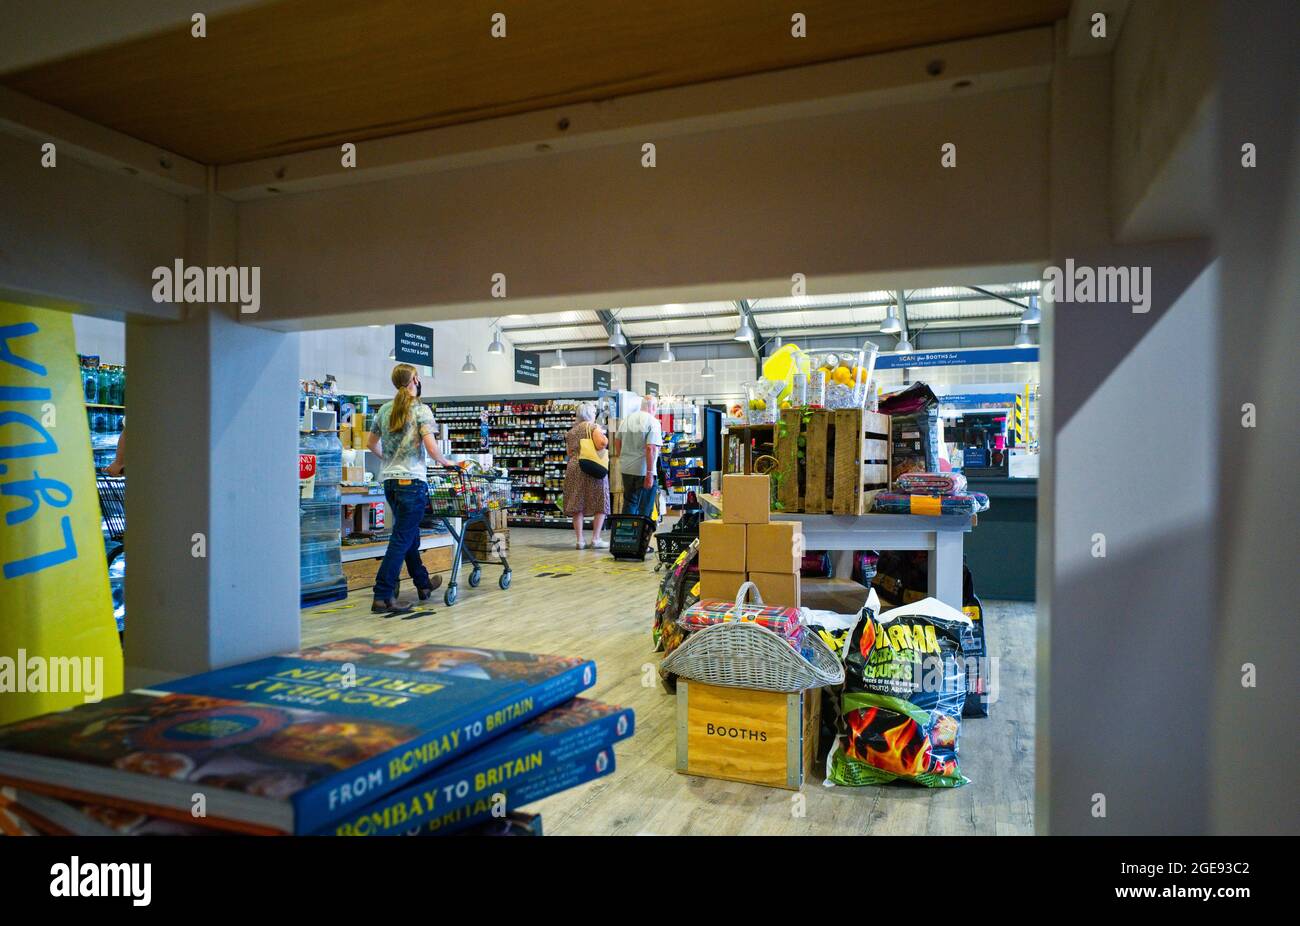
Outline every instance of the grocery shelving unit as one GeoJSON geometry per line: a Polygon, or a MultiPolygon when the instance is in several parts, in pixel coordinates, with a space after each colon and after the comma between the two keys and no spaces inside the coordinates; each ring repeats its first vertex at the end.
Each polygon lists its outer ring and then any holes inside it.
{"type": "Polygon", "coordinates": [[[583,401],[599,401],[603,394],[591,392],[530,397],[508,396],[460,397],[431,401],[438,425],[447,425],[453,453],[491,453],[494,465],[504,467],[511,477],[514,495],[508,523],[513,526],[564,527],[572,523],[563,514],[563,483],[567,460],[564,435],[572,425],[576,406],[583,401]],[[482,426],[487,421],[487,447],[482,446],[482,426]]]}

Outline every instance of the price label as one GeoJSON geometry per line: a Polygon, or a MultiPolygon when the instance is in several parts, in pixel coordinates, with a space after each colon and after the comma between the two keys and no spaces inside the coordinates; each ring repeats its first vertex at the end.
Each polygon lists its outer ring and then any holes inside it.
{"type": "Polygon", "coordinates": [[[311,499],[314,494],[314,486],[317,469],[317,457],[313,454],[300,454],[298,459],[300,487],[300,499],[311,499]]]}

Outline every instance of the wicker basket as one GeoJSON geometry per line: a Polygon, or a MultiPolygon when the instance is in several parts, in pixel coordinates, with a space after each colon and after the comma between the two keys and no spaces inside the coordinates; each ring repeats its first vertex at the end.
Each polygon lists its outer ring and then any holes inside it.
{"type": "MultiPolygon", "coordinates": [[[[753,622],[728,622],[714,625],[694,633],[662,661],[659,670],[663,677],[671,675],[715,685],[786,692],[792,692],[841,684],[844,680],[844,668],[841,662],[819,637],[812,633],[804,639],[812,653],[811,661],[795,650],[784,637],[753,622]]],[[[746,583],[740,591],[742,596],[753,583],[746,583]]]]}

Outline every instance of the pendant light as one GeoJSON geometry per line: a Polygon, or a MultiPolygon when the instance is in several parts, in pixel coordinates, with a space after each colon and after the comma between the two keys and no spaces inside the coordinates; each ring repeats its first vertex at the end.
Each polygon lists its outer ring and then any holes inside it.
{"type": "Polygon", "coordinates": [[[732,338],[737,341],[754,341],[754,332],[750,327],[747,318],[742,313],[741,322],[732,338]]]}
{"type": "Polygon", "coordinates": [[[615,321],[613,325],[613,330],[610,335],[608,341],[608,346],[617,350],[626,347],[628,343],[621,329],[621,324],[615,321]]]}
{"type": "Polygon", "coordinates": [[[1035,325],[1040,323],[1041,319],[1041,311],[1039,307],[1037,295],[1031,295],[1029,301],[1029,305],[1023,312],[1020,319],[1021,325],[1035,325]]]}
{"type": "Polygon", "coordinates": [[[461,369],[460,373],[467,373],[472,374],[478,372],[477,369],[472,360],[471,354],[467,352],[465,362],[461,369]]]}
{"type": "Polygon", "coordinates": [[[499,329],[495,329],[493,339],[487,349],[487,353],[491,355],[502,355],[505,351],[504,345],[500,338],[500,333],[499,329]]]}
{"type": "Polygon", "coordinates": [[[1024,348],[1033,347],[1034,343],[1028,331],[1028,325],[1021,324],[1019,332],[1016,337],[1013,346],[1017,348],[1024,348]]]}
{"type": "Polygon", "coordinates": [[[563,369],[567,368],[567,363],[565,362],[562,349],[557,349],[555,359],[551,365],[551,369],[563,369]]]}
{"type": "Polygon", "coordinates": [[[891,305],[887,309],[886,317],[882,321],[879,329],[881,333],[890,334],[897,334],[902,331],[902,325],[897,313],[896,307],[891,305]]]}
{"type": "Polygon", "coordinates": [[[716,376],[715,372],[711,366],[706,353],[706,360],[704,365],[698,375],[702,378],[712,378],[716,376]]]}
{"type": "Polygon", "coordinates": [[[895,348],[895,353],[911,353],[913,350],[913,346],[905,333],[899,339],[895,348]]]}
{"type": "Polygon", "coordinates": [[[658,359],[660,363],[670,363],[674,362],[676,358],[671,349],[669,342],[665,340],[664,345],[661,351],[658,359]]]}
{"type": "Polygon", "coordinates": [[[395,360],[395,349],[390,349],[388,356],[388,360],[395,360]]]}

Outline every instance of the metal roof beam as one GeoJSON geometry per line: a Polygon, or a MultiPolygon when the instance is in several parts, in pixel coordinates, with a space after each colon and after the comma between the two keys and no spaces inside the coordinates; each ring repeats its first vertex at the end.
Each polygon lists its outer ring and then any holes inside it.
{"type": "Polygon", "coordinates": [[[748,324],[753,336],[749,343],[750,348],[756,363],[757,375],[761,375],[762,356],[761,349],[763,342],[763,336],[752,311],[749,300],[740,299],[734,302],[742,319],[748,324]]]}
{"type": "Polygon", "coordinates": [[[1010,298],[975,286],[967,286],[966,288],[980,294],[985,297],[1004,302],[1016,307],[1022,311],[1022,312],[1030,307],[1026,304],[1017,302],[1010,298]]]}

